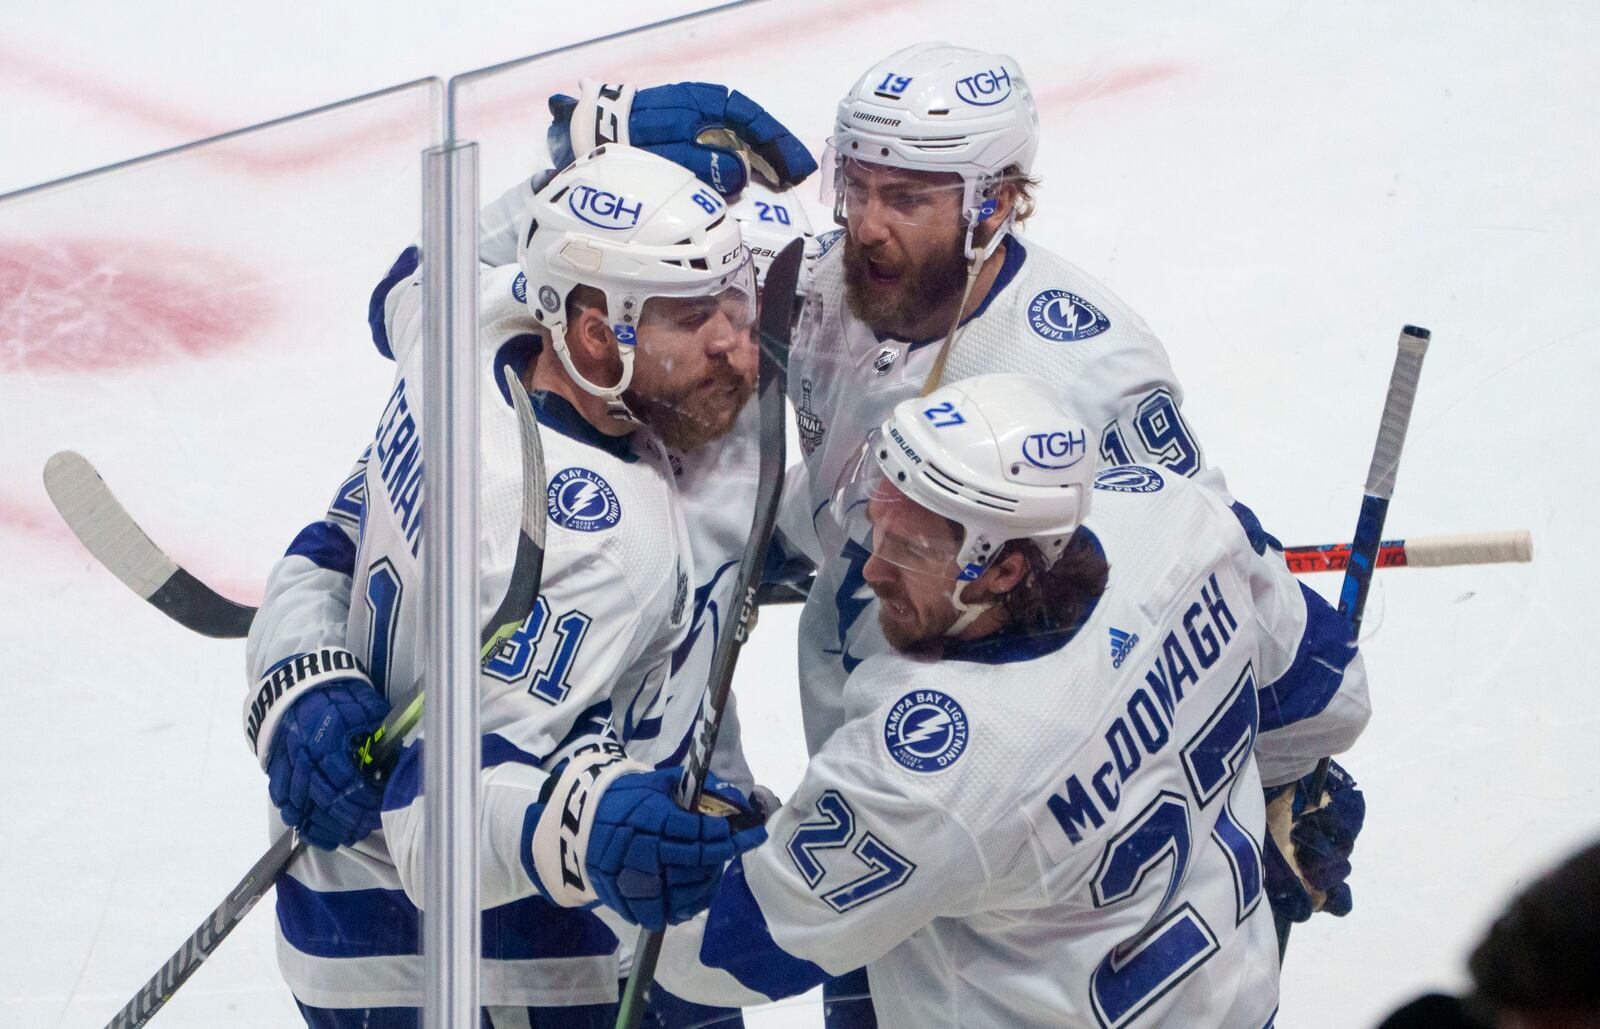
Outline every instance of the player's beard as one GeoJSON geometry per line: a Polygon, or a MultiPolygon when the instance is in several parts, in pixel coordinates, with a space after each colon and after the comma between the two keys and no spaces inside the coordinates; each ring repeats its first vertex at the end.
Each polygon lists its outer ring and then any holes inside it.
{"type": "Polygon", "coordinates": [[[893,591],[879,592],[875,589],[879,604],[878,620],[886,641],[898,651],[915,653],[938,647],[957,616],[953,606],[947,605],[948,612],[926,612],[909,604],[906,598],[893,591]]]}
{"type": "Polygon", "coordinates": [[[959,236],[948,249],[910,260],[900,272],[898,281],[891,284],[874,282],[871,276],[868,251],[848,236],[843,240],[846,299],[852,313],[876,332],[905,339],[920,328],[930,309],[958,300],[965,286],[967,270],[963,241],[959,236]]]}
{"type": "Polygon", "coordinates": [[[703,382],[665,393],[647,394],[631,390],[624,396],[630,408],[657,433],[668,446],[680,451],[692,451],[729,433],[754,390],[754,381],[728,369],[714,377],[709,387],[703,382]]]}

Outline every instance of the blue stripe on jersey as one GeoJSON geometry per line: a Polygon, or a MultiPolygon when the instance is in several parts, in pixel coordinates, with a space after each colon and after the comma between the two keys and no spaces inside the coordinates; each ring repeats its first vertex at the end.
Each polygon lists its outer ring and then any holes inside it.
{"type": "Polygon", "coordinates": [[[631,436],[613,436],[605,434],[588,422],[568,400],[558,394],[543,390],[532,390],[530,396],[538,422],[574,440],[597,448],[626,463],[632,463],[638,459],[632,450],[631,436]]]}
{"type": "Polygon", "coordinates": [[[278,917],[285,939],[300,952],[319,958],[355,958],[417,953],[419,942],[419,912],[401,890],[371,889],[326,892],[313,889],[287,873],[276,880],[276,904],[278,917]]]}
{"type": "Polygon", "coordinates": [[[486,911],[482,914],[483,954],[484,959],[523,960],[609,955],[617,948],[618,939],[598,917],[587,910],[562,908],[536,894],[486,911]]]}
{"type": "MultiPolygon", "coordinates": [[[[371,889],[344,891],[317,891],[287,874],[278,879],[277,911],[285,939],[302,953],[321,958],[356,958],[419,953],[421,915],[402,890],[371,889]]],[[[617,939],[594,914],[584,910],[559,908],[540,896],[532,896],[484,911],[481,916],[482,956],[486,959],[515,961],[608,955],[617,948],[617,939]]]]}
{"type": "Polygon", "coordinates": [[[766,919],[748,886],[741,857],[729,865],[723,875],[719,893],[708,913],[700,955],[703,964],[727,970],[744,986],[774,999],[802,993],[830,977],[819,965],[789,954],[773,940],[766,919]]]}
{"type": "MultiPolygon", "coordinates": [[[[1004,255],[1001,268],[990,288],[977,308],[959,323],[963,326],[982,316],[995,298],[1008,286],[1021,269],[1026,257],[1026,250],[1015,234],[1007,236],[1002,245],[1004,255]]],[[[912,351],[931,343],[943,341],[947,333],[942,331],[937,336],[908,342],[912,351]]],[[[874,332],[879,343],[895,338],[889,335],[874,332]]]]}
{"type": "Polygon", "coordinates": [[[1356,654],[1351,640],[1349,623],[1317,593],[1299,584],[1307,612],[1306,628],[1294,660],[1289,669],[1277,681],[1258,690],[1261,732],[1267,732],[1313,717],[1322,712],[1341,686],[1345,669],[1356,654]]]}
{"type": "Polygon", "coordinates": [[[1251,546],[1258,555],[1264,555],[1268,547],[1280,552],[1284,549],[1280,541],[1274,536],[1266,531],[1253,511],[1242,503],[1234,502],[1230,508],[1244,529],[1251,546]]]}
{"type": "Polygon", "coordinates": [[[513,407],[513,401],[504,379],[504,370],[509,367],[515,371],[519,379],[524,377],[530,364],[542,350],[543,342],[540,336],[531,333],[515,335],[499,345],[494,358],[494,382],[505,405],[513,407]]]}
{"type": "Polygon", "coordinates": [[[320,568],[349,576],[353,575],[356,553],[356,545],[343,530],[331,522],[319,521],[306,526],[296,537],[286,552],[286,556],[303,556],[320,568]]]}
{"type": "MultiPolygon", "coordinates": [[[[420,740],[404,747],[385,788],[383,810],[390,811],[404,807],[415,801],[423,793],[423,750],[425,741],[420,740]]],[[[491,733],[482,737],[480,745],[481,755],[480,767],[487,769],[508,763],[519,763],[539,767],[543,759],[518,747],[500,735],[491,733]]]]}
{"type": "Polygon", "coordinates": [[[385,322],[385,301],[395,285],[414,274],[419,262],[419,248],[411,245],[401,253],[385,276],[374,289],[369,302],[368,320],[373,342],[381,355],[391,361],[394,357],[385,322]]]}

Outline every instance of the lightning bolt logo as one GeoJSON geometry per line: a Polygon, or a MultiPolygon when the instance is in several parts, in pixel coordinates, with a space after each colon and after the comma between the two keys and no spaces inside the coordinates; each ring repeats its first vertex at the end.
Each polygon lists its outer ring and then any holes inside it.
{"type": "Polygon", "coordinates": [[[904,694],[890,709],[884,724],[883,738],[891,758],[906,770],[923,773],[937,772],[949,767],[965,752],[969,739],[969,725],[965,711],[954,698],[938,690],[923,689],[904,694]]]}
{"type": "Polygon", "coordinates": [[[912,746],[943,735],[950,725],[950,717],[943,712],[933,708],[913,727],[907,730],[909,723],[916,719],[915,714],[902,720],[900,742],[902,746],[912,746]]]}
{"type": "Polygon", "coordinates": [[[593,532],[611,528],[620,522],[621,510],[615,492],[601,476],[585,468],[568,468],[552,476],[547,491],[547,512],[551,521],[564,528],[587,532],[593,532]]]}

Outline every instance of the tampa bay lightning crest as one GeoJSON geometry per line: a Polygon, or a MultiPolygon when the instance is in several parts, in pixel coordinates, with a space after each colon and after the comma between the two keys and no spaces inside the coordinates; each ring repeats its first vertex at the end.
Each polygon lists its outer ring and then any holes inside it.
{"type": "Polygon", "coordinates": [[[621,517],[620,503],[611,486],[599,475],[585,468],[573,467],[562,470],[551,477],[547,490],[547,512],[550,520],[560,527],[583,532],[595,532],[609,529],[617,525],[621,517]]]}
{"type": "Polygon", "coordinates": [[[1045,339],[1060,343],[1082,341],[1103,333],[1110,328],[1109,318],[1095,306],[1077,295],[1062,289],[1052,288],[1040,292],[1030,302],[1028,308],[1029,323],[1035,332],[1045,339]]]}
{"type": "Polygon", "coordinates": [[[884,725],[884,741],[891,757],[908,770],[925,773],[941,771],[956,762],[965,751],[969,737],[968,721],[964,710],[953,698],[938,690],[915,690],[901,697],[890,710],[884,725]]]}
{"type": "Polygon", "coordinates": [[[1162,489],[1165,484],[1161,474],[1152,468],[1136,465],[1125,465],[1108,468],[1098,474],[1093,487],[1098,490],[1125,493],[1153,493],[1162,489]]]}

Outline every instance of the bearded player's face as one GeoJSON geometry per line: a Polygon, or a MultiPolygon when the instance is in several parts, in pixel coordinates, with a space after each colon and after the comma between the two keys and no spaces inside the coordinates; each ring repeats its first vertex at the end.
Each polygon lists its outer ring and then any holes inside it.
{"type": "Polygon", "coordinates": [[[959,616],[950,598],[959,571],[956,559],[960,543],[958,527],[952,522],[916,504],[888,482],[880,483],[867,502],[867,514],[872,527],[871,555],[863,567],[863,579],[879,600],[879,623],[887,641],[898,650],[912,650],[943,638],[959,616]]]}
{"type": "Polygon", "coordinates": [[[846,297],[852,313],[875,331],[900,338],[917,338],[927,334],[935,310],[958,300],[966,279],[965,228],[961,218],[962,181],[958,175],[904,170],[847,160],[841,171],[847,229],[844,250],[846,297]]]}
{"type": "Polygon", "coordinates": [[[652,298],[647,302],[638,333],[633,378],[626,398],[632,409],[657,432],[670,447],[689,451],[728,433],[755,388],[757,363],[752,306],[748,297],[725,295],[687,298],[652,298]]]}

